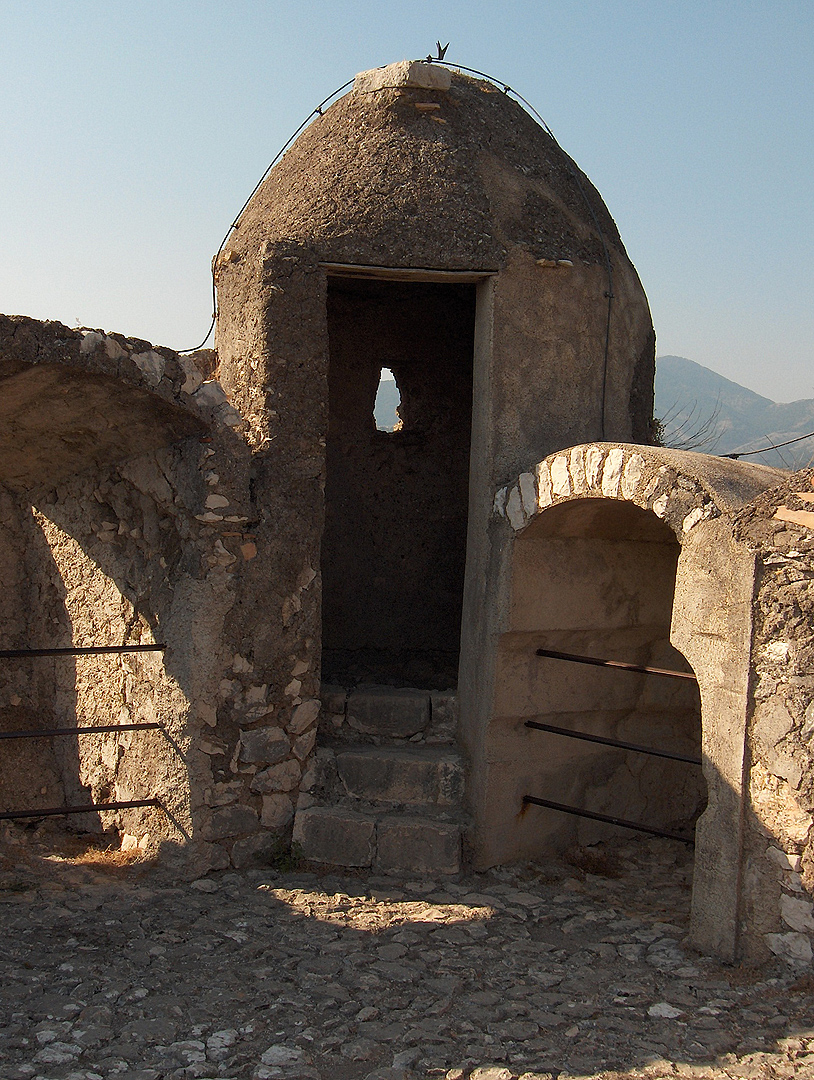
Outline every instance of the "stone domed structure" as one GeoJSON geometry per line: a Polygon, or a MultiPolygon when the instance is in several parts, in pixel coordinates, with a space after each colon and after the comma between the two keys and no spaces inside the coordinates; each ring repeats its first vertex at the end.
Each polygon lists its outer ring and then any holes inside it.
{"type": "Polygon", "coordinates": [[[357,76],[353,90],[314,121],[273,169],[251,201],[217,261],[219,375],[234,403],[251,422],[270,492],[305,452],[308,473],[297,486],[303,510],[292,535],[275,515],[281,549],[313,543],[321,563],[323,672],[333,681],[402,682],[446,686],[456,681],[465,576],[479,581],[489,555],[483,543],[493,491],[531,459],[592,437],[647,441],[652,410],[654,339],[647,301],[610,215],[590,181],[528,113],[495,85],[424,63],[403,62],[357,76]],[[393,371],[401,396],[399,432],[377,432],[372,410],[383,367],[393,371]]]}

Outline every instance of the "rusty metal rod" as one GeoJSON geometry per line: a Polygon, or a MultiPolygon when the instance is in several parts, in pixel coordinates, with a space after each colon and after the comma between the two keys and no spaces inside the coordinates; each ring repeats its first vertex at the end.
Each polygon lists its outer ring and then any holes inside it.
{"type": "Polygon", "coordinates": [[[695,674],[646,666],[636,665],[625,662],[597,658],[540,648],[535,651],[538,656],[602,667],[611,667],[645,674],[689,680],[698,683],[695,674]]]}
{"type": "Polygon", "coordinates": [[[151,806],[162,808],[160,801],[155,798],[151,799],[124,801],[101,804],[91,804],[83,806],[68,806],[21,811],[12,811],[0,812],[0,820],[44,817],[49,816],[58,816],[74,814],[151,806]]]}
{"type": "Polygon", "coordinates": [[[586,810],[563,804],[527,795],[523,797],[523,804],[533,804],[552,809],[575,816],[586,818],[661,837],[672,839],[693,846],[695,840],[666,830],[662,830],[623,819],[586,810]]]}
{"type": "Polygon", "coordinates": [[[558,734],[568,737],[609,746],[698,765],[703,764],[700,758],[669,751],[656,749],[596,735],[572,730],[534,721],[525,721],[526,727],[558,734]]]}
{"type": "Polygon", "coordinates": [[[152,729],[161,729],[161,724],[153,722],[92,726],[60,728],[40,730],[0,732],[0,739],[39,738],[57,736],[65,736],[152,729]]]}
{"type": "Polygon", "coordinates": [[[146,652],[160,652],[166,650],[166,644],[149,644],[85,647],[72,647],[41,649],[0,650],[0,659],[52,656],[73,656],[115,653],[146,652]]]}

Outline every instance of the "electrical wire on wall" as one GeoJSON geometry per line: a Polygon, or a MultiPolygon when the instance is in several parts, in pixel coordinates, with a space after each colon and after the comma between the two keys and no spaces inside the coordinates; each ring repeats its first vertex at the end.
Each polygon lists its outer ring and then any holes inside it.
{"type": "Polygon", "coordinates": [[[240,218],[252,199],[267,177],[271,170],[294,141],[314,117],[321,116],[325,106],[353,83],[352,79],[345,82],[320,102],[295,130],[271,161],[243,204],[230,225],[219,246],[212,261],[212,292],[213,312],[209,329],[200,344],[192,348],[178,350],[179,354],[191,353],[203,348],[211,335],[215,326],[217,318],[217,291],[215,279],[215,267],[218,259],[233,230],[237,228],[240,218]]]}
{"type": "MultiPolygon", "coordinates": [[[[429,56],[417,62],[438,64],[477,76],[503,88],[505,94],[513,96],[539,124],[563,156],[564,161],[576,184],[594,225],[602,247],[607,283],[606,293],[607,309],[603,355],[600,409],[600,438],[604,440],[606,427],[605,418],[613,292],[613,270],[606,238],[593,205],[585,189],[578,169],[573,161],[560,145],[550,128],[541,115],[525,98],[505,82],[477,69],[454,63],[443,58],[447,48],[442,46],[438,42],[438,57],[429,56]]],[[[218,258],[246,208],[273,168],[294,141],[314,117],[321,116],[324,107],[353,83],[352,79],[344,83],[321,101],[292,134],[272,160],[254,187],[230,225],[212,261],[212,290],[213,312],[210,327],[202,342],[194,348],[179,350],[180,353],[190,353],[202,348],[209,339],[217,321],[217,290],[215,282],[215,268],[218,258]]]]}

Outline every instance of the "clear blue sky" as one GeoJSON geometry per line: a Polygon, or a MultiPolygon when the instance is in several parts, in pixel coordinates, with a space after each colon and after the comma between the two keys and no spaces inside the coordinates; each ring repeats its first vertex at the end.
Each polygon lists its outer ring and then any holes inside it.
{"type": "Polygon", "coordinates": [[[661,353],[684,355],[778,401],[814,396],[814,9],[812,0],[523,0],[390,3],[385,0],[232,0],[220,3],[173,0],[0,0],[0,311],[116,330],[180,349],[198,344],[211,317],[209,262],[232,218],[281,144],[321,99],[359,70],[428,53],[438,38],[451,41],[448,59],[489,72],[527,96],[603,194],[649,295],[661,353]]]}

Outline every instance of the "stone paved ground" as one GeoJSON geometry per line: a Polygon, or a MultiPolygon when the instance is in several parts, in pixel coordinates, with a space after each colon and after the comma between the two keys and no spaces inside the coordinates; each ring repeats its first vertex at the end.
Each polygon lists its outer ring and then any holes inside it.
{"type": "Polygon", "coordinates": [[[508,1080],[516,1077],[617,1075],[757,1078],[814,1076],[814,977],[776,967],[756,971],[718,967],[682,946],[688,915],[690,865],[685,850],[667,841],[638,840],[577,853],[571,863],[471,875],[453,883],[263,871],[222,874],[183,883],[147,866],[117,867],[115,858],[46,854],[49,834],[9,828],[0,852],[0,909],[4,939],[0,985],[0,1075],[6,1080],[168,1080],[178,1078],[393,1080],[436,1077],[452,1080],[508,1080]]]}

